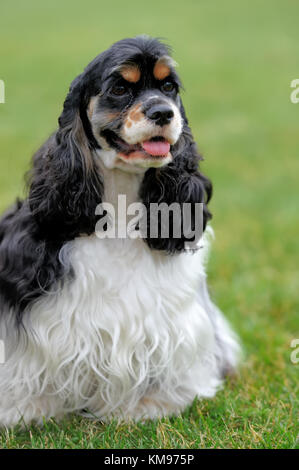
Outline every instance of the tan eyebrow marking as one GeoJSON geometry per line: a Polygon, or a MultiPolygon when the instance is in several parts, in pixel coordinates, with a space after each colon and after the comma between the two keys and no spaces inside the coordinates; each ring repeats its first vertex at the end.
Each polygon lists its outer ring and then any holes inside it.
{"type": "Polygon", "coordinates": [[[154,67],[153,71],[154,77],[158,80],[162,80],[169,76],[171,72],[171,67],[175,67],[176,65],[175,61],[170,57],[168,56],[161,56],[157,61],[154,67]]]}
{"type": "Polygon", "coordinates": [[[161,64],[157,63],[154,68],[153,74],[154,72],[154,77],[158,80],[162,80],[166,78],[166,77],[170,75],[170,71],[169,67],[164,64],[161,64]]]}
{"type": "Polygon", "coordinates": [[[120,73],[123,78],[127,81],[131,83],[136,83],[140,80],[141,74],[139,67],[136,65],[131,64],[133,65],[128,64],[130,65],[124,65],[124,66],[120,68],[120,73]]]}

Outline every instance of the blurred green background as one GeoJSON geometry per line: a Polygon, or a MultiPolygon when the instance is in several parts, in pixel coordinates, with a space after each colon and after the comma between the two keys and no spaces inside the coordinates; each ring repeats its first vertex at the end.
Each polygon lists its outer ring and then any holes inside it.
{"type": "Polygon", "coordinates": [[[194,135],[205,160],[201,167],[214,183],[214,194],[211,206],[216,237],[211,255],[209,272],[212,295],[240,334],[244,346],[245,358],[240,377],[229,383],[214,400],[198,403],[179,420],[165,421],[143,428],[137,425],[126,434],[120,433],[118,428],[91,428],[83,421],[74,421],[73,426],[65,427],[69,439],[60,441],[55,427],[47,432],[53,437],[46,445],[42,432],[36,430],[35,434],[3,437],[2,446],[88,446],[90,442],[97,446],[153,447],[157,446],[246,447],[295,447],[297,434],[298,390],[298,367],[290,362],[290,340],[299,337],[298,263],[299,151],[299,106],[290,102],[290,82],[299,76],[299,4],[297,0],[271,1],[209,0],[137,1],[54,0],[41,2],[36,0],[0,0],[0,77],[6,84],[6,104],[0,104],[0,209],[4,210],[23,190],[23,173],[28,169],[31,155],[55,128],[69,84],[95,56],[119,39],[144,33],[163,38],[172,46],[185,89],[183,100],[194,135]],[[82,428],[90,438],[85,443],[82,428]]]}

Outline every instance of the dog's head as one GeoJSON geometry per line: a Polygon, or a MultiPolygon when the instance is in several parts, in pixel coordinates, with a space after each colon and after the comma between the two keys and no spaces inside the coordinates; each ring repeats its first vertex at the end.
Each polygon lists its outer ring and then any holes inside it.
{"type": "Polygon", "coordinates": [[[70,111],[80,108],[80,115],[92,145],[99,150],[99,154],[108,168],[116,167],[133,171],[138,168],[161,167],[171,162],[173,158],[172,150],[181,135],[183,127],[183,119],[179,94],[180,82],[175,70],[175,62],[170,56],[168,47],[154,39],[143,36],[120,41],[94,59],[80,76],[76,78],[72,84],[59,122],[62,128],[69,121],[70,111]]]}
{"type": "MultiPolygon", "coordinates": [[[[211,183],[198,170],[199,156],[191,133],[179,93],[181,85],[168,47],[155,39],[144,36],[120,41],[94,59],[72,83],[60,117],[58,131],[35,156],[35,174],[31,186],[30,201],[32,210],[42,224],[59,220],[64,227],[63,238],[71,238],[81,232],[91,233],[94,229],[95,208],[101,201],[105,181],[101,177],[96,159],[101,158],[107,169],[119,168],[126,171],[145,172],[139,195],[141,200],[146,206],[153,202],[162,203],[207,202],[211,193],[211,183]]],[[[162,241],[146,239],[150,247],[173,252],[183,249],[183,240],[162,241]]],[[[204,217],[204,226],[210,215],[205,204],[204,217]]]]}
{"type": "Polygon", "coordinates": [[[115,166],[125,169],[137,167],[161,167],[171,162],[173,158],[171,150],[178,140],[183,128],[179,94],[180,82],[174,68],[175,62],[171,59],[168,49],[156,40],[140,37],[132,40],[123,40],[116,44],[106,53],[99,58],[98,62],[91,67],[97,67],[100,80],[99,87],[94,96],[88,97],[87,112],[93,135],[101,149],[105,164],[111,168],[115,166]]]}

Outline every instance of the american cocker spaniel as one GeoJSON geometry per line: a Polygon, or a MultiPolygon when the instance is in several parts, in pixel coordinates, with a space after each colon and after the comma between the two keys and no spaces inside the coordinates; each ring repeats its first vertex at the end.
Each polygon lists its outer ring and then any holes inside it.
{"type": "Polygon", "coordinates": [[[104,420],[113,418],[141,420],[179,413],[197,397],[212,397],[221,385],[226,374],[235,369],[238,359],[238,341],[222,314],[212,302],[207,289],[205,269],[210,229],[206,225],[211,216],[207,206],[211,193],[211,183],[199,170],[200,160],[180,96],[181,85],[169,48],[156,39],[140,36],[120,41],[96,57],[72,83],[59,119],[58,129],[35,154],[28,180],[28,196],[19,201],[2,217],[0,224],[0,339],[4,352],[0,369],[0,425],[5,426],[35,422],[39,424],[50,417],[59,418],[71,411],[104,420]]]}

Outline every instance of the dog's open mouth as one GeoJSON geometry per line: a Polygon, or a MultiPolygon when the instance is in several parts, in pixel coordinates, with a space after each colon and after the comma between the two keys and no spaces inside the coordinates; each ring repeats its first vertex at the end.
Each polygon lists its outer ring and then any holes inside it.
{"type": "Polygon", "coordinates": [[[122,139],[115,133],[109,130],[105,130],[102,134],[110,146],[117,150],[120,158],[125,161],[132,160],[139,160],[143,159],[158,160],[167,158],[171,157],[170,151],[171,147],[170,143],[162,136],[155,136],[148,140],[135,144],[129,144],[122,139]]]}

